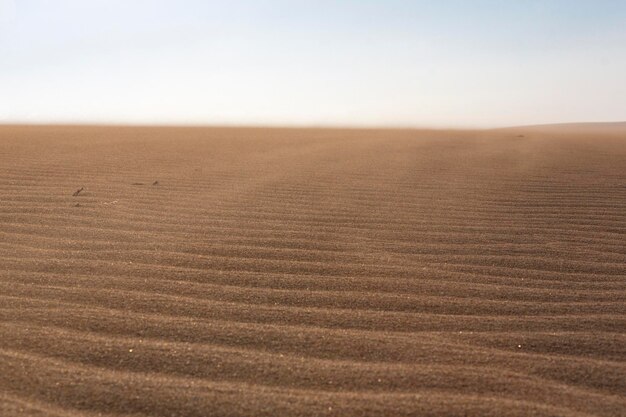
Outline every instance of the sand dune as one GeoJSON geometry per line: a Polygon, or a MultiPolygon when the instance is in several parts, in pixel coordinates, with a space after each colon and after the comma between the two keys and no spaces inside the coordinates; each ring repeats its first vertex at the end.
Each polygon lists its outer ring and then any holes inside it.
{"type": "Polygon", "coordinates": [[[478,132],[462,131],[323,129],[7,126],[0,127],[0,416],[626,416],[626,128],[522,128],[478,132]]]}

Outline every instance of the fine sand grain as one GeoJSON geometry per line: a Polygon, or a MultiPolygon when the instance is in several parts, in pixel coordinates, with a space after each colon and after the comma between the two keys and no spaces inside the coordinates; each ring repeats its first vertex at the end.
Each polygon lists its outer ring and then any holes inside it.
{"type": "Polygon", "coordinates": [[[455,131],[130,127],[8,126],[0,127],[0,416],[626,416],[626,129],[527,128],[483,132],[455,131]]]}

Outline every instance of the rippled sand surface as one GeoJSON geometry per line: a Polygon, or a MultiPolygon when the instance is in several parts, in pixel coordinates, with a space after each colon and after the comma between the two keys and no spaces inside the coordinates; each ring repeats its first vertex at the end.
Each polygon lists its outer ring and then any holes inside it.
{"type": "Polygon", "coordinates": [[[8,126],[0,127],[0,416],[626,416],[626,134],[617,130],[574,129],[470,131],[122,127],[8,126]]]}

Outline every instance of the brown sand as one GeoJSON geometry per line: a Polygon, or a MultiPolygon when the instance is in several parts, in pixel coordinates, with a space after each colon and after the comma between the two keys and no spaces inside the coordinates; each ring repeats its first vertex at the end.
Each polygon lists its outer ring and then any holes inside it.
{"type": "Polygon", "coordinates": [[[0,132],[0,416],[382,416],[625,416],[626,408],[626,130],[505,130],[486,132],[363,130],[76,127],[1,127],[0,132]]]}

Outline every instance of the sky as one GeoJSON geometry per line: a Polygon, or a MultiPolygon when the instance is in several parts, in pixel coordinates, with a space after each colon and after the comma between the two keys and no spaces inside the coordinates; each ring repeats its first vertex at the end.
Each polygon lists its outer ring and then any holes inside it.
{"type": "Polygon", "coordinates": [[[0,0],[0,123],[60,123],[310,125],[430,127],[494,127],[545,123],[626,120],[626,0],[311,0],[0,0]]]}

